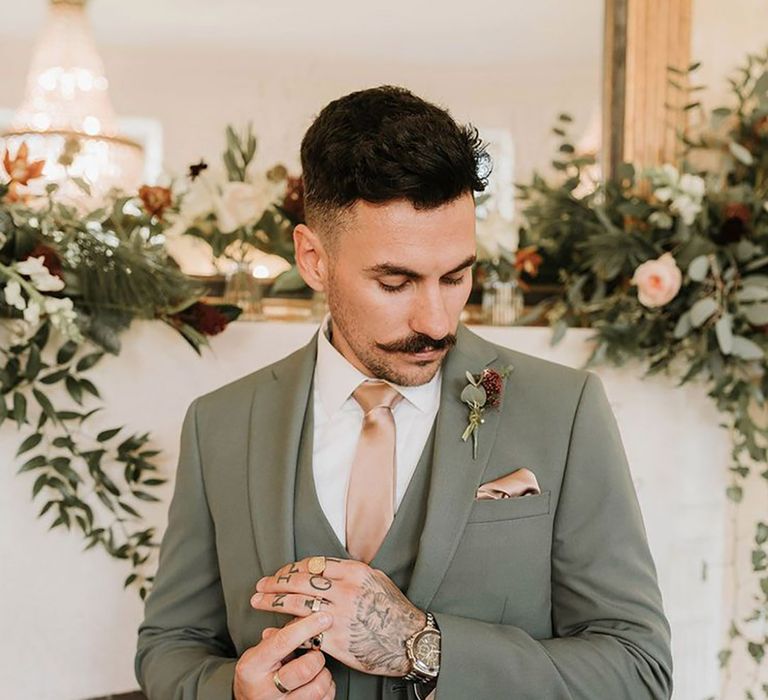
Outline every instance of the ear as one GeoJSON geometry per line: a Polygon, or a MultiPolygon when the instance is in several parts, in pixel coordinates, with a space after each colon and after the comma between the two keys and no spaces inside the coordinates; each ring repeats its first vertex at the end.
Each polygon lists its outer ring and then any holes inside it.
{"type": "Polygon", "coordinates": [[[294,229],[293,234],[296,262],[299,273],[309,287],[316,291],[325,291],[327,278],[327,259],[325,250],[319,237],[314,231],[304,224],[298,224],[294,229]]]}

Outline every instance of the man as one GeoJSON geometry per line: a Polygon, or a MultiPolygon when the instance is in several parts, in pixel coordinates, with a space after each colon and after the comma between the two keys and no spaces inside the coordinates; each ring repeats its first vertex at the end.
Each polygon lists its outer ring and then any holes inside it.
{"type": "Polygon", "coordinates": [[[482,191],[485,154],[475,129],[458,126],[447,112],[402,89],[387,86],[353,93],[328,104],[308,130],[301,145],[307,223],[294,229],[297,265],[308,286],[327,293],[330,312],[309,344],[289,357],[192,401],[183,424],[177,479],[155,583],[139,633],[135,672],[150,700],[235,698],[239,700],[423,698],[430,693],[439,700],[657,700],[671,696],[670,635],[633,485],[615,421],[598,377],[488,343],[457,322],[471,289],[475,244],[473,191],[482,191]]]}

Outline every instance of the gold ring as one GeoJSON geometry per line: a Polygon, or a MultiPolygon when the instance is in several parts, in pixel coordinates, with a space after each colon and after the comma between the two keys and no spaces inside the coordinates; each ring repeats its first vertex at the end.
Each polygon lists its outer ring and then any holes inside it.
{"type": "Polygon", "coordinates": [[[286,694],[291,691],[285,687],[281,682],[277,670],[273,675],[273,682],[276,687],[282,694],[286,694]]]}
{"type": "Polygon", "coordinates": [[[308,564],[308,572],[313,575],[323,575],[324,571],[326,567],[326,560],[325,556],[314,556],[309,559],[308,564]]]}
{"type": "Polygon", "coordinates": [[[323,600],[321,597],[314,597],[312,603],[310,610],[314,613],[320,612],[323,600]]]}

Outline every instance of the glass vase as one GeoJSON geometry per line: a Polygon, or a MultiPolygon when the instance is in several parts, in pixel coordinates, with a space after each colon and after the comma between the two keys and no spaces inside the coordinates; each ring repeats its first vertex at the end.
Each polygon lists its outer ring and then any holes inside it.
{"type": "Polygon", "coordinates": [[[512,325],[522,316],[524,308],[524,299],[523,292],[516,279],[504,281],[492,277],[483,284],[482,302],[481,306],[483,323],[496,326],[512,325]]]}
{"type": "Polygon", "coordinates": [[[254,263],[240,260],[236,262],[226,274],[225,281],[224,302],[239,306],[243,311],[240,319],[249,320],[261,320],[265,318],[264,313],[263,301],[266,288],[264,281],[254,276],[254,263]]]}

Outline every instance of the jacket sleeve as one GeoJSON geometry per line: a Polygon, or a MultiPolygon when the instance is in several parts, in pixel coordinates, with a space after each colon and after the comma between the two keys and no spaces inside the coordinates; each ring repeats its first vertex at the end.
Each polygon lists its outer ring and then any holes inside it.
{"type": "Polygon", "coordinates": [[[195,399],[188,408],[182,427],[179,460],[174,491],[168,514],[168,525],[160,547],[159,562],[153,588],[146,600],[144,621],[139,625],[135,669],[137,680],[149,700],[231,700],[236,654],[227,629],[225,605],[219,574],[214,528],[205,493],[198,442],[195,399]]]}
{"type": "Polygon", "coordinates": [[[672,671],[669,624],[664,614],[653,561],[619,431],[599,377],[589,371],[574,416],[559,502],[555,516],[551,558],[553,638],[537,640],[515,626],[494,624],[432,611],[442,632],[441,667],[436,688],[436,700],[495,700],[503,696],[524,700],[663,700],[671,697],[672,671]]]}

